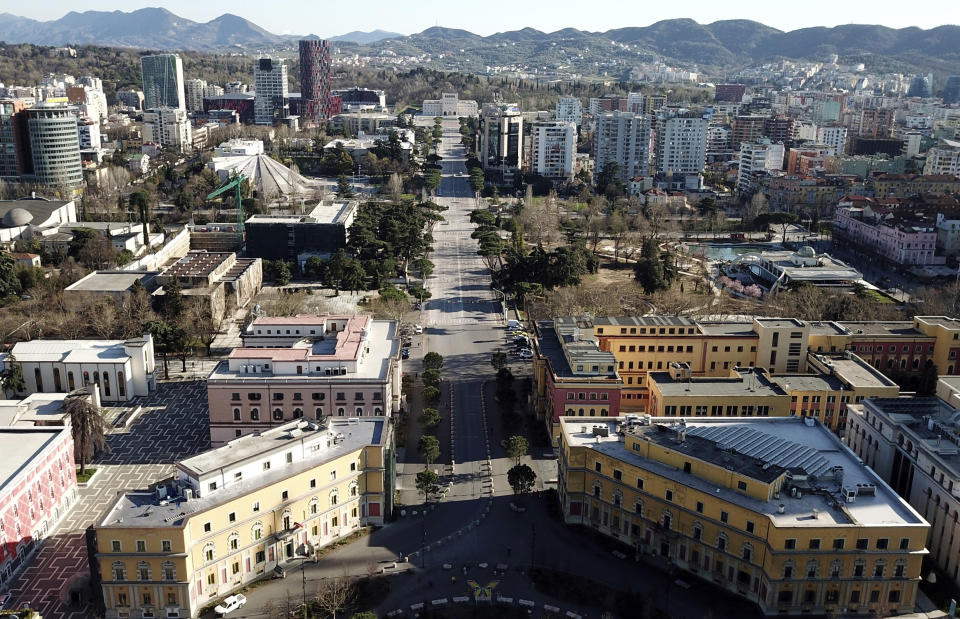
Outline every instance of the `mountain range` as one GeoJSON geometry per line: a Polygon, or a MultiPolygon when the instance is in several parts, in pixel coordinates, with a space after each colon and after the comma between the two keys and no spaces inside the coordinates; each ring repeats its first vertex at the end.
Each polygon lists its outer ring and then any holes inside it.
{"type": "MultiPolygon", "coordinates": [[[[569,28],[549,33],[530,28],[481,36],[465,30],[435,27],[408,36],[377,30],[370,32],[356,31],[334,38],[338,45],[359,53],[376,53],[387,48],[397,54],[441,54],[453,56],[460,62],[492,65],[518,62],[537,66],[588,66],[593,63],[636,64],[647,54],[685,65],[693,64],[714,68],[729,67],[782,58],[812,59],[835,53],[841,56],[877,57],[896,67],[954,73],[960,65],[960,26],[947,25],[927,30],[912,27],[898,29],[875,25],[851,25],[805,28],[786,32],[749,20],[725,20],[702,25],[691,19],[670,19],[642,27],[625,27],[598,33],[569,28]]],[[[226,14],[203,24],[182,18],[163,8],[145,8],[130,12],[74,11],[57,20],[41,21],[0,13],[0,41],[43,45],[94,44],[153,49],[209,51],[231,49],[255,50],[290,47],[298,37],[276,35],[236,15],[226,14]]]]}

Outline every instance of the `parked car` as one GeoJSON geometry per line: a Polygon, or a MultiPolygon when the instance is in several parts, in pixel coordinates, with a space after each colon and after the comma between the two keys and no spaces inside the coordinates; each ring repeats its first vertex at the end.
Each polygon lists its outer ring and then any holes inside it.
{"type": "Polygon", "coordinates": [[[408,359],[410,356],[410,349],[408,348],[402,348],[401,351],[401,358],[404,359],[408,359]]]}
{"type": "Polygon", "coordinates": [[[518,354],[519,358],[524,359],[531,359],[533,358],[533,354],[531,350],[527,349],[521,349],[518,354]]]}
{"type": "Polygon", "coordinates": [[[518,329],[522,328],[521,324],[518,320],[514,320],[512,319],[507,321],[507,329],[518,329]]]}
{"type": "Polygon", "coordinates": [[[224,599],[220,604],[215,607],[214,611],[219,615],[225,615],[242,607],[246,604],[246,599],[244,595],[240,594],[235,594],[224,599]]]}
{"type": "Polygon", "coordinates": [[[413,325],[413,329],[415,334],[422,334],[424,330],[422,325],[413,325]]]}

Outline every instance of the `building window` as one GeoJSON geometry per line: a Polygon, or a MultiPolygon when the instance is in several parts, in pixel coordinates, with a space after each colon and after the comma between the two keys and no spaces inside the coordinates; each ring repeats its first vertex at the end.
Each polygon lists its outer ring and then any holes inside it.
{"type": "Polygon", "coordinates": [[[113,563],[112,567],[113,579],[116,581],[125,581],[126,579],[125,563],[118,561],[113,563]]]}
{"type": "Polygon", "coordinates": [[[888,542],[889,542],[888,538],[878,538],[876,542],[876,548],[879,550],[884,550],[888,548],[888,542]]]}
{"type": "Polygon", "coordinates": [[[176,572],[174,563],[170,561],[165,561],[162,565],[162,574],[163,580],[172,581],[176,581],[176,572]]]}
{"type": "Polygon", "coordinates": [[[785,539],[785,549],[788,550],[792,550],[796,549],[796,545],[797,541],[795,538],[785,539]]]}
{"type": "Polygon", "coordinates": [[[856,549],[861,550],[866,550],[868,547],[868,538],[858,538],[856,542],[856,549]]]}
{"type": "Polygon", "coordinates": [[[598,472],[602,472],[602,466],[601,462],[597,461],[596,463],[595,461],[595,471],[598,472]]]}
{"type": "Polygon", "coordinates": [[[136,551],[139,553],[145,553],[146,551],[146,544],[145,540],[136,540],[136,551]]]}
{"type": "Polygon", "coordinates": [[[821,540],[818,538],[813,538],[809,540],[809,549],[814,549],[812,550],[820,549],[821,544],[821,540]]]}
{"type": "Polygon", "coordinates": [[[720,516],[720,521],[724,523],[728,523],[729,519],[729,513],[725,511],[721,511],[720,516]]]}
{"type": "Polygon", "coordinates": [[[67,372],[68,386],[69,390],[71,391],[75,390],[75,381],[74,374],[71,370],[67,372]]]}
{"type": "Polygon", "coordinates": [[[699,513],[703,513],[704,509],[704,503],[700,501],[696,501],[696,511],[699,513]]]}
{"type": "Polygon", "coordinates": [[[749,533],[753,533],[755,528],[754,522],[750,521],[746,521],[746,531],[749,533]]]}
{"type": "Polygon", "coordinates": [[[151,573],[149,563],[142,561],[137,563],[137,568],[138,580],[143,581],[151,581],[151,573]]]}
{"type": "Polygon", "coordinates": [[[35,368],[34,373],[35,381],[38,392],[43,392],[43,386],[41,372],[40,368],[35,368]]]}
{"type": "Polygon", "coordinates": [[[257,408],[252,408],[250,411],[250,419],[253,421],[258,421],[259,419],[259,409],[257,408]]]}
{"type": "Polygon", "coordinates": [[[645,489],[644,488],[644,480],[641,478],[637,478],[636,487],[641,490],[645,489]]]}
{"type": "Polygon", "coordinates": [[[273,412],[273,419],[278,421],[283,419],[283,413],[282,409],[278,408],[276,408],[273,412]]]}
{"type": "Polygon", "coordinates": [[[204,557],[207,562],[213,561],[215,557],[215,548],[212,543],[208,544],[204,547],[204,557]]]}
{"type": "Polygon", "coordinates": [[[203,524],[203,529],[204,533],[211,532],[212,528],[212,526],[211,522],[207,522],[203,524]]]}
{"type": "Polygon", "coordinates": [[[672,502],[673,500],[673,491],[669,489],[668,488],[665,492],[665,499],[672,502]]]}
{"type": "Polygon", "coordinates": [[[241,421],[241,409],[237,408],[233,408],[233,417],[234,421],[241,421]]]}
{"type": "Polygon", "coordinates": [[[172,552],[172,544],[170,540],[162,540],[161,543],[161,548],[163,552],[172,552]]]}
{"type": "Polygon", "coordinates": [[[117,553],[118,553],[122,552],[121,547],[121,541],[119,540],[112,540],[111,543],[111,548],[112,552],[117,553]]]}

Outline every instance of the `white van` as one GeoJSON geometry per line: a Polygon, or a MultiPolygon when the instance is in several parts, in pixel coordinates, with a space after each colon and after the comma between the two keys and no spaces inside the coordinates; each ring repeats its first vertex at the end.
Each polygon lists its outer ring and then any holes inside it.
{"type": "Polygon", "coordinates": [[[507,329],[510,330],[521,329],[521,323],[517,320],[512,320],[512,319],[507,321],[507,329]]]}

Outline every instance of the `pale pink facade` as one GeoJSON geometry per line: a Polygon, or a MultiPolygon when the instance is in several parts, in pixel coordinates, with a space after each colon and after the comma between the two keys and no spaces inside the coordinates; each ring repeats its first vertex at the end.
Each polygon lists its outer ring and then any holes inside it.
{"type": "Polygon", "coordinates": [[[77,485],[73,443],[70,426],[30,427],[0,427],[0,450],[4,455],[0,468],[0,591],[7,585],[36,549],[36,543],[52,531],[76,499],[77,485]]]}
{"type": "Polygon", "coordinates": [[[834,232],[835,238],[851,242],[871,251],[892,262],[901,265],[944,265],[946,260],[944,256],[936,255],[937,230],[935,226],[922,224],[914,225],[896,218],[887,219],[867,208],[841,206],[836,209],[834,220],[834,232]]]}
{"type": "Polygon", "coordinates": [[[234,349],[227,359],[219,364],[207,380],[211,444],[219,446],[237,437],[271,428],[299,418],[390,416],[401,409],[401,371],[400,344],[396,322],[373,320],[367,316],[297,316],[293,317],[258,318],[242,333],[246,347],[234,349]]]}

